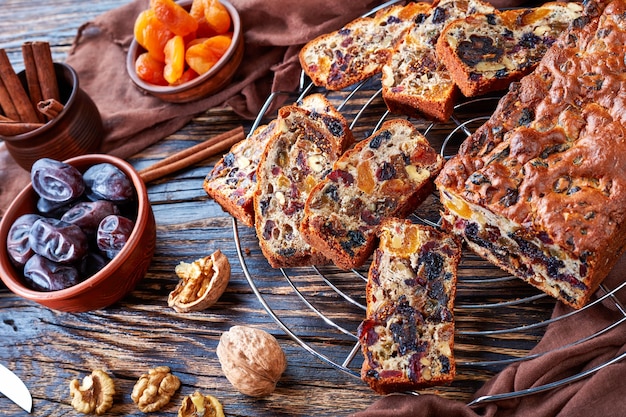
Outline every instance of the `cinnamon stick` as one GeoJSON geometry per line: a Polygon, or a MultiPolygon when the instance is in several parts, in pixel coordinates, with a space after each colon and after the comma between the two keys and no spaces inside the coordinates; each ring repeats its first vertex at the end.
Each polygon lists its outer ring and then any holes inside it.
{"type": "Polygon", "coordinates": [[[19,122],[6,122],[2,121],[4,122],[0,122],[0,135],[5,136],[14,136],[28,132],[36,129],[44,125],[43,123],[19,122]]]}
{"type": "Polygon", "coordinates": [[[5,49],[0,49],[0,76],[12,101],[16,111],[19,116],[19,121],[35,123],[39,121],[38,117],[27,93],[14,70],[11,64],[5,49]]]}
{"type": "Polygon", "coordinates": [[[236,128],[213,137],[203,142],[168,157],[138,172],[145,183],[147,183],[202,161],[203,160],[216,155],[229,149],[235,144],[244,139],[244,131],[242,125],[236,128]]]}
{"type": "Polygon", "coordinates": [[[53,99],[60,101],[60,96],[56,74],[50,48],[49,43],[41,41],[32,42],[32,49],[36,65],[40,88],[41,90],[42,100],[53,99]]]}
{"type": "Polygon", "coordinates": [[[44,115],[50,120],[54,119],[64,109],[64,105],[56,99],[49,99],[47,100],[42,100],[37,103],[37,108],[40,113],[44,115]]]}
{"type": "MultiPolygon", "coordinates": [[[[32,42],[25,42],[22,46],[22,53],[24,64],[25,73],[29,95],[31,102],[34,107],[43,99],[40,85],[36,62],[32,46],[32,42]]],[[[41,113],[36,113],[40,122],[45,122],[46,120],[45,115],[41,113]]]]}
{"type": "Polygon", "coordinates": [[[6,117],[15,120],[19,120],[20,118],[19,114],[18,114],[12,99],[9,92],[6,87],[1,77],[0,80],[0,107],[4,113],[6,117]]]}

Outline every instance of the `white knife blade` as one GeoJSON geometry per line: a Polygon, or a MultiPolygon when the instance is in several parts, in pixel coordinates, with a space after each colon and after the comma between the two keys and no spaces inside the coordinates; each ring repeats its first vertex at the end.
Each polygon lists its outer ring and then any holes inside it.
{"type": "Polygon", "coordinates": [[[7,397],[30,414],[32,410],[32,398],[28,389],[22,380],[10,370],[1,364],[0,365],[0,393],[4,394],[7,397]]]}

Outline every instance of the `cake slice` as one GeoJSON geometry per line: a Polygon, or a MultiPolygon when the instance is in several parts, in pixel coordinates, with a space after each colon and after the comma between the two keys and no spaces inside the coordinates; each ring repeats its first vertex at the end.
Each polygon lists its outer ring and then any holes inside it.
{"type": "Polygon", "coordinates": [[[450,22],[439,36],[436,49],[437,56],[447,69],[455,83],[466,97],[470,97],[508,88],[511,82],[517,81],[532,71],[555,40],[582,12],[582,4],[573,2],[550,2],[535,8],[507,10],[501,13],[485,14],[476,14],[450,22]]]}
{"type": "Polygon", "coordinates": [[[301,49],[299,57],[302,68],[315,85],[323,87],[329,90],[340,90],[379,73],[395,44],[412,24],[416,15],[429,9],[430,5],[426,3],[416,3],[410,2],[406,6],[398,5],[390,6],[379,11],[373,17],[362,17],[352,21],[339,30],[322,35],[310,41],[301,49]]]}
{"type": "Polygon", "coordinates": [[[276,126],[276,121],[274,120],[266,125],[259,126],[252,134],[232,147],[215,165],[203,181],[203,189],[212,198],[227,212],[240,222],[251,228],[254,224],[254,217],[252,197],[256,186],[256,170],[260,157],[276,126]]]}
{"type": "Polygon", "coordinates": [[[352,142],[352,134],[333,135],[321,118],[317,117],[315,113],[298,106],[285,106],[279,110],[276,129],[260,159],[257,171],[257,188],[253,197],[256,230],[262,252],[272,267],[289,267],[329,263],[327,259],[303,240],[299,230],[306,199],[313,188],[330,170],[332,165],[352,142]]]}
{"type": "Polygon", "coordinates": [[[435,52],[436,43],[441,32],[449,22],[476,13],[488,14],[497,12],[490,4],[479,0],[443,0],[433,2],[432,7],[427,11],[418,15],[415,19],[415,23],[393,50],[382,70],[382,95],[390,112],[412,116],[425,116],[442,122],[448,120],[452,113],[455,99],[458,91],[451,77],[435,52]]]}
{"type": "Polygon", "coordinates": [[[386,122],[368,138],[359,142],[339,159],[325,179],[313,188],[305,205],[301,231],[305,240],[341,268],[348,269],[363,265],[375,248],[375,229],[384,218],[393,216],[402,217],[411,213],[433,190],[433,180],[443,165],[443,159],[411,123],[404,119],[393,119],[386,122]]]}
{"type": "MultiPolygon", "coordinates": [[[[273,120],[266,125],[260,126],[247,138],[233,146],[216,164],[203,182],[203,187],[207,194],[215,200],[223,209],[245,225],[252,227],[254,223],[253,196],[256,189],[256,172],[260,158],[269,140],[273,134],[277,121],[273,120]]],[[[309,117],[317,124],[319,128],[340,141],[353,142],[352,134],[343,115],[321,94],[312,94],[307,96],[297,105],[309,112],[309,117]]]]}
{"type": "Polygon", "coordinates": [[[536,69],[513,86],[501,100],[491,118],[463,143],[457,155],[448,161],[436,180],[444,208],[443,219],[446,228],[463,237],[471,249],[494,264],[574,308],[580,308],[586,304],[623,252],[626,245],[626,102],[626,63],[623,46],[626,42],[626,0],[617,0],[606,3],[591,1],[585,3],[584,13],[565,31],[548,51],[536,69]]]}
{"type": "Polygon", "coordinates": [[[456,292],[457,268],[461,255],[461,244],[457,237],[427,226],[413,224],[408,220],[390,218],[383,221],[378,232],[380,242],[369,270],[366,291],[366,318],[359,327],[358,334],[364,358],[360,376],[375,391],[381,394],[418,389],[434,385],[443,385],[451,383],[455,377],[454,340],[454,314],[453,309],[456,292]]]}

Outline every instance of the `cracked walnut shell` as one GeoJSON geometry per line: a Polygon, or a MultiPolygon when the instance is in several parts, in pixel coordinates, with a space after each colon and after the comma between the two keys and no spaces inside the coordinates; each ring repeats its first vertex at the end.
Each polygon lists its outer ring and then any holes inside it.
{"type": "Polygon", "coordinates": [[[189,395],[184,398],[178,413],[178,417],[225,417],[222,406],[218,399],[210,395],[203,395],[197,391],[193,395],[189,395]]]}
{"type": "Polygon", "coordinates": [[[79,412],[87,414],[94,413],[98,415],[103,414],[111,408],[113,404],[113,398],[115,394],[115,388],[114,383],[107,373],[102,370],[94,370],[92,373],[84,378],[81,385],[78,379],[75,379],[70,382],[70,395],[72,398],[71,405],[79,412]]]}
{"type": "Polygon", "coordinates": [[[133,388],[131,398],[142,412],[147,413],[158,411],[169,402],[171,398],[181,385],[179,378],[170,373],[170,368],[166,366],[160,366],[149,370],[149,374],[143,374],[139,379],[133,388]]]}
{"type": "Polygon", "coordinates": [[[277,340],[270,334],[262,330],[244,326],[234,326],[221,335],[216,351],[222,370],[229,381],[238,391],[249,396],[258,397],[268,395],[274,391],[276,384],[287,367],[286,357],[277,340]]]}
{"type": "Polygon", "coordinates": [[[182,262],[176,266],[175,271],[180,280],[175,289],[169,295],[167,304],[178,312],[184,313],[194,311],[201,311],[214,305],[225,291],[229,281],[231,269],[228,259],[221,251],[217,250],[211,255],[197,260],[192,263],[188,263],[182,262]]]}

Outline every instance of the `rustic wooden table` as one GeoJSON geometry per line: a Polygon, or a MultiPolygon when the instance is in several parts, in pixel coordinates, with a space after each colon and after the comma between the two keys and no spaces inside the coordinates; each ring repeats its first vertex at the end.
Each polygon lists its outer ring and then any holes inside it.
{"type": "MultiPolygon", "coordinates": [[[[146,277],[132,293],[114,306],[97,311],[76,314],[57,312],[19,298],[0,285],[0,362],[17,373],[30,389],[34,399],[33,414],[41,416],[80,415],[70,406],[69,381],[83,378],[94,369],[103,368],[114,378],[117,388],[115,404],[107,415],[142,415],[129,396],[138,377],[154,366],[167,365],[181,380],[183,385],[169,405],[155,415],[175,415],[183,396],[198,390],[219,398],[227,416],[338,416],[363,409],[378,398],[357,376],[361,353],[352,351],[355,345],[354,333],[363,315],[363,277],[320,267],[320,273],[310,268],[286,271],[289,281],[279,271],[271,269],[261,254],[253,230],[239,225],[235,236],[232,219],[202,190],[202,181],[218,158],[216,157],[149,184],[149,194],[158,225],[156,253],[146,277]],[[289,365],[272,396],[256,400],[238,393],[223,375],[215,351],[220,335],[234,325],[247,325],[264,329],[276,336],[286,353],[289,365]],[[190,262],[220,249],[227,255],[233,268],[229,287],[216,306],[202,312],[179,314],[167,306],[167,297],[178,281],[173,268],[181,261],[190,262]],[[316,357],[286,333],[285,328],[297,335],[304,344],[327,359],[316,357]],[[306,301],[323,313],[322,319],[292,289],[296,287],[306,301]],[[348,329],[347,333],[327,324],[329,319],[348,329]],[[345,301],[337,291],[352,297],[355,303],[345,301]],[[245,264],[239,261],[237,241],[245,264]],[[279,325],[267,308],[281,321],[279,325]]],[[[500,334],[490,331],[540,321],[549,317],[554,302],[519,281],[509,279],[501,272],[466,252],[461,264],[457,316],[458,379],[452,386],[435,388],[425,391],[465,401],[510,358],[524,356],[540,339],[543,329],[500,334]],[[532,297],[520,305],[514,301],[524,297],[532,297]]],[[[16,69],[22,68],[20,45],[27,40],[49,40],[55,61],[63,61],[80,24],[123,3],[127,0],[100,0],[92,3],[79,0],[56,0],[43,3],[24,0],[2,0],[0,10],[0,48],[6,49],[16,69]]],[[[176,151],[242,124],[249,133],[253,122],[241,120],[226,108],[202,113],[181,130],[129,159],[138,170],[176,151]]],[[[382,109],[378,98],[362,116],[358,112],[372,91],[356,94],[342,110],[350,120],[359,119],[353,128],[358,139],[371,132],[382,109]]],[[[456,124],[429,127],[427,122],[415,120],[436,141],[455,128],[456,124]]],[[[418,211],[419,216],[436,221],[438,206],[434,195],[418,211]]],[[[1,395],[0,408],[5,416],[25,415],[21,409],[1,395]]],[[[474,112],[479,106],[473,104],[458,113],[474,112]]],[[[340,104],[347,96],[341,92],[335,99],[340,104]]]]}

